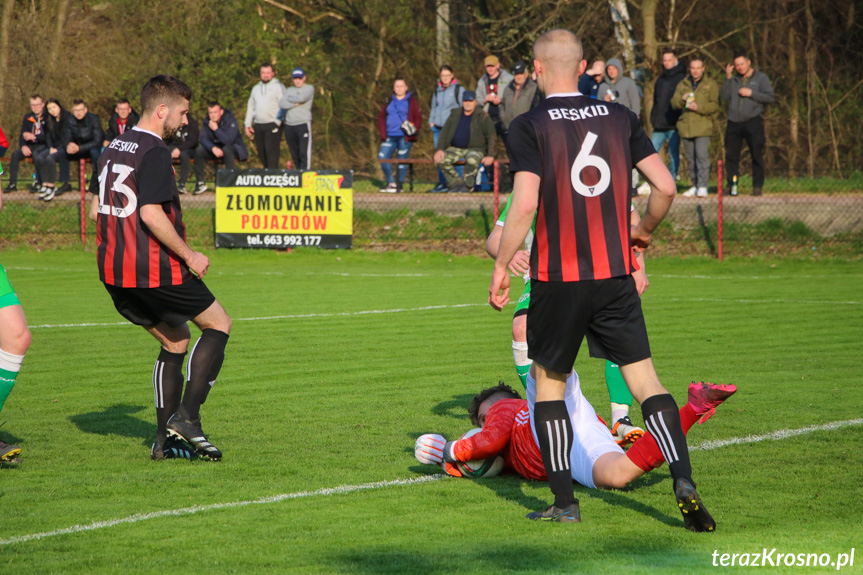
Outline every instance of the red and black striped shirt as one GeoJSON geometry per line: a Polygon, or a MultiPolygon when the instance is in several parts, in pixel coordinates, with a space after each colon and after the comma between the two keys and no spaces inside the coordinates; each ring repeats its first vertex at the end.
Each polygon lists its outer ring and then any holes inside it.
{"type": "Polygon", "coordinates": [[[140,218],[141,206],[159,203],[179,236],[185,240],[185,229],[170,153],[161,138],[151,132],[134,127],[112,141],[100,157],[90,183],[90,192],[99,197],[99,211],[97,219],[97,259],[101,282],[123,288],[152,288],[181,284],[192,277],[187,265],[157,240],[140,218]]]}
{"type": "Polygon", "coordinates": [[[630,245],[630,214],[633,165],[655,152],[636,115],[620,104],[601,102],[579,94],[550,96],[534,109],[518,117],[512,123],[506,140],[511,172],[526,171],[539,175],[541,180],[534,239],[530,259],[531,278],[540,281],[572,281],[595,280],[628,275],[635,270],[630,245]]]}

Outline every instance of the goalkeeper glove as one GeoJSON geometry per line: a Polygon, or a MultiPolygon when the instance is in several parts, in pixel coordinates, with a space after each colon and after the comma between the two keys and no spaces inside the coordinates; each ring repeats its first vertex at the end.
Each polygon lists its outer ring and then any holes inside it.
{"type": "Polygon", "coordinates": [[[427,464],[440,464],[443,460],[443,450],[446,444],[446,440],[442,435],[436,434],[424,434],[417,439],[415,446],[415,457],[420,463],[427,464]]]}

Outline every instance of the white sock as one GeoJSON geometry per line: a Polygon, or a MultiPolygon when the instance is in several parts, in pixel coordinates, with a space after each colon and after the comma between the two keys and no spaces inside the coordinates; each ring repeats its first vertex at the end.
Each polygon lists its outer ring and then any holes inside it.
{"type": "Polygon", "coordinates": [[[20,371],[24,357],[23,355],[16,355],[0,349],[0,369],[17,374],[20,371]]]}
{"type": "Polygon", "coordinates": [[[618,421],[622,418],[628,416],[629,411],[629,407],[628,405],[611,402],[611,424],[612,426],[618,421]]]}

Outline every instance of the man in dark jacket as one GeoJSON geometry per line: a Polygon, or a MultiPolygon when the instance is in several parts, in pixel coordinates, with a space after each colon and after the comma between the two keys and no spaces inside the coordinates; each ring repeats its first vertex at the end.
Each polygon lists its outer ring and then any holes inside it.
{"type": "Polygon", "coordinates": [[[102,146],[104,148],[108,146],[116,137],[123,134],[128,129],[130,129],[136,125],[139,119],[139,115],[133,109],[127,98],[121,98],[116,103],[114,112],[110,117],[102,146]]]}
{"type": "Polygon", "coordinates": [[[728,189],[736,196],[739,161],[744,139],[749,147],[752,160],[752,196],[761,195],[764,179],[764,169],[763,154],[766,141],[762,116],[765,105],[774,102],[774,94],[769,78],[755,69],[745,51],[739,51],[734,54],[733,64],[728,64],[726,68],[726,79],[721,89],[720,96],[723,101],[729,102],[728,120],[725,139],[725,153],[728,183],[728,189]]]}
{"type": "MultiPolygon", "coordinates": [[[[651,140],[655,149],[659,153],[666,140],[668,144],[668,153],[670,158],[669,169],[673,177],[677,178],[680,159],[680,137],[676,127],[681,111],[672,108],[671,101],[678,84],[686,77],[686,69],[683,63],[679,61],[672,48],[664,48],[662,55],[662,72],[656,80],[653,97],[653,106],[651,111],[650,120],[653,129],[651,140]]],[[[642,194],[642,187],[646,186],[645,195],[649,194],[649,184],[644,183],[638,190],[642,194]]]]}
{"type": "Polygon", "coordinates": [[[237,121],[229,109],[224,109],[217,101],[210,101],[208,105],[208,121],[203,124],[200,133],[200,143],[195,153],[195,171],[197,183],[193,195],[201,194],[208,189],[204,181],[204,172],[207,161],[215,161],[224,160],[226,169],[233,170],[237,160],[244,161],[248,159],[248,152],[239,129],[237,121]]]}
{"type": "MultiPolygon", "coordinates": [[[[20,162],[24,157],[33,157],[34,151],[38,152],[42,149],[47,149],[47,143],[45,131],[46,114],[44,113],[45,105],[41,95],[35,94],[30,97],[30,112],[23,117],[19,140],[19,148],[12,153],[9,169],[9,183],[5,191],[12,192],[17,190],[17,181],[20,162]]],[[[39,191],[39,186],[35,186],[34,192],[39,191]]]]}
{"type": "Polygon", "coordinates": [[[175,134],[165,142],[171,154],[172,160],[180,159],[180,170],[178,184],[179,193],[183,194],[187,193],[186,185],[191,169],[191,159],[194,155],[200,139],[200,132],[197,122],[191,114],[187,114],[187,124],[181,125],[175,134]]]}
{"type": "Polygon", "coordinates": [[[87,105],[82,99],[73,100],[72,117],[66,127],[67,137],[63,140],[68,142],[66,149],[67,158],[71,162],[89,158],[94,167],[101,154],[104,133],[102,129],[100,119],[94,114],[89,112],[87,105]]]}
{"type": "Polygon", "coordinates": [[[495,125],[490,116],[481,109],[477,109],[477,96],[475,91],[464,91],[462,108],[452,111],[444,126],[439,138],[434,160],[445,176],[450,193],[465,193],[473,190],[480,163],[488,167],[492,165],[497,144],[495,125]],[[465,160],[464,183],[459,177],[453,164],[461,159],[465,160]]]}
{"type": "Polygon", "coordinates": [[[513,79],[506,87],[501,98],[500,111],[504,129],[504,135],[508,132],[510,124],[514,118],[534,108],[542,100],[542,95],[535,81],[531,79],[525,62],[520,60],[513,65],[513,79]]]}

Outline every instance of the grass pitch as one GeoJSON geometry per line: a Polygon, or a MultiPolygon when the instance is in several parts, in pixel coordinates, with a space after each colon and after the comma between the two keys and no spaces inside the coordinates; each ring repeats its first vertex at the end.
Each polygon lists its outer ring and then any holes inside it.
{"type": "MultiPolygon", "coordinates": [[[[159,347],[143,330],[124,324],[98,281],[93,254],[66,250],[52,252],[12,251],[1,256],[32,325],[33,343],[20,378],[0,417],[0,438],[23,446],[22,464],[1,468],[0,573],[487,573],[510,572],[613,573],[716,571],[723,553],[757,553],[830,554],[831,561],[855,548],[855,563],[842,572],[863,572],[861,458],[861,342],[863,338],[863,271],[859,263],[758,260],[657,259],[647,262],[651,285],[643,300],[655,361],[662,381],[681,403],[689,380],[737,383],[739,390],[708,423],[690,431],[693,468],[699,491],[719,524],[716,534],[687,533],[673,500],[666,466],[621,491],[578,490],[584,523],[577,525],[535,524],[523,516],[551,501],[547,485],[509,476],[477,481],[432,477],[437,469],[417,464],[411,448],[419,433],[435,431],[453,439],[471,427],[464,409],[474,392],[501,379],[518,386],[510,353],[511,306],[501,314],[484,305],[491,268],[489,259],[432,254],[301,251],[290,253],[214,251],[207,283],[235,320],[224,368],[203,411],[205,432],[226,453],[223,462],[149,461],[149,448],[155,429],[150,373],[159,347]],[[816,428],[794,436],[775,432],[816,428]],[[727,444],[750,436],[751,443],[727,444]]],[[[576,363],[585,393],[604,418],[609,410],[600,362],[583,352],[576,363]]],[[[781,562],[769,572],[835,572],[837,567],[787,567],[781,562]]]]}

